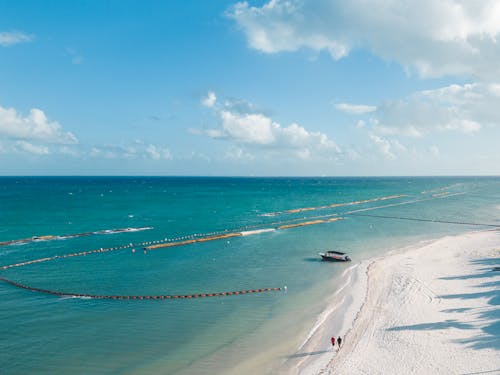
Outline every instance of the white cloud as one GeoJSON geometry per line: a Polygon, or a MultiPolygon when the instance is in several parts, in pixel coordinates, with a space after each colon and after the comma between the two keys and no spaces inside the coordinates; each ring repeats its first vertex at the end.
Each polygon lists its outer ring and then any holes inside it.
{"type": "Polygon", "coordinates": [[[352,146],[347,146],[349,147],[344,147],[344,156],[346,160],[355,161],[357,161],[363,159],[362,155],[360,153],[356,148],[352,146]]]}
{"type": "Polygon", "coordinates": [[[89,157],[109,159],[140,159],[167,160],[174,159],[169,149],[159,146],[151,144],[146,145],[141,140],[137,140],[130,145],[112,145],[96,146],[92,147],[88,153],[89,157]]]}
{"type": "Polygon", "coordinates": [[[48,155],[49,151],[48,147],[45,146],[35,145],[25,141],[17,141],[15,145],[15,150],[19,152],[25,152],[37,155],[48,155]]]}
{"type": "Polygon", "coordinates": [[[304,159],[319,157],[334,159],[341,152],[337,145],[323,133],[309,131],[295,122],[287,126],[283,126],[264,113],[260,113],[253,104],[240,100],[226,100],[222,109],[213,109],[220,120],[220,126],[212,129],[195,130],[190,129],[191,133],[204,135],[216,139],[223,139],[238,145],[226,153],[226,158],[251,160],[255,157],[243,148],[258,148],[260,156],[276,157],[278,149],[282,158],[285,154],[304,159]]]}
{"type": "Polygon", "coordinates": [[[70,132],[64,132],[58,122],[50,122],[43,111],[35,108],[30,110],[29,115],[24,117],[18,113],[14,108],[4,108],[0,106],[0,136],[12,139],[29,140],[36,140],[49,143],[70,144],[78,143],[77,138],[70,132]]]}
{"type": "Polygon", "coordinates": [[[170,150],[167,148],[162,148],[151,144],[145,149],[146,155],[155,160],[159,160],[162,159],[167,160],[171,160],[172,156],[170,150]]]}
{"type": "Polygon", "coordinates": [[[468,134],[477,133],[484,126],[500,126],[500,113],[497,109],[499,101],[496,85],[476,83],[462,85],[452,85],[433,90],[427,90],[418,92],[405,99],[390,101],[386,101],[378,106],[370,122],[379,133],[389,135],[397,135],[417,137],[422,137],[432,133],[453,131],[468,134]]]}
{"type": "Polygon", "coordinates": [[[217,99],[216,95],[213,91],[209,91],[211,92],[208,92],[207,96],[202,99],[201,101],[202,105],[203,105],[209,108],[213,107],[215,104],[217,99]]]}
{"type": "Polygon", "coordinates": [[[113,159],[118,158],[120,154],[124,154],[121,152],[117,152],[116,147],[110,146],[95,146],[97,147],[92,147],[89,152],[89,156],[91,157],[98,158],[113,159]]]}
{"type": "Polygon", "coordinates": [[[22,43],[29,42],[33,39],[33,36],[20,32],[0,32],[0,46],[4,46],[4,47],[22,43]]]}
{"type": "Polygon", "coordinates": [[[218,134],[216,133],[211,134],[219,138],[227,138],[246,143],[260,144],[262,145],[274,143],[276,140],[275,133],[281,127],[269,118],[261,114],[239,114],[224,110],[220,112],[220,116],[222,123],[222,129],[220,129],[218,134]]]}
{"type": "Polygon", "coordinates": [[[309,148],[337,153],[339,150],[335,143],[324,134],[319,132],[310,132],[300,125],[293,123],[287,127],[283,127],[278,123],[263,114],[243,114],[231,112],[227,110],[221,110],[219,114],[221,121],[221,128],[205,130],[204,134],[210,137],[215,138],[227,139],[238,143],[250,145],[265,146],[270,148],[295,149],[299,149],[303,150],[309,148]]]}
{"type": "Polygon", "coordinates": [[[387,158],[393,160],[397,158],[396,153],[406,152],[406,147],[402,145],[399,141],[395,140],[389,140],[375,134],[369,134],[369,137],[372,142],[377,148],[381,154],[382,154],[387,158]]]}
{"type": "Polygon", "coordinates": [[[493,0],[474,2],[463,0],[422,1],[402,0],[376,0],[369,2],[365,0],[338,1],[332,0],[272,0],[260,7],[252,7],[246,2],[237,3],[228,13],[245,32],[249,44],[252,48],[268,53],[287,51],[296,51],[302,48],[328,52],[334,59],[339,59],[349,54],[350,50],[364,48],[385,59],[396,61],[409,69],[416,69],[421,76],[432,77],[447,75],[470,75],[491,78],[498,81],[500,77],[500,47],[497,40],[500,35],[500,2],[493,0]]]}
{"type": "Polygon", "coordinates": [[[225,158],[231,160],[248,160],[246,161],[254,160],[254,156],[250,153],[239,147],[232,146],[226,151],[225,156],[225,158]]]}
{"type": "Polygon", "coordinates": [[[307,160],[311,158],[311,153],[310,149],[306,148],[297,151],[297,155],[300,159],[307,160]]]}
{"type": "Polygon", "coordinates": [[[335,108],[340,111],[351,114],[359,114],[357,115],[369,113],[376,111],[377,107],[376,106],[364,105],[360,105],[344,103],[337,103],[336,105],[335,103],[335,108]]]}
{"type": "Polygon", "coordinates": [[[60,154],[67,155],[75,157],[77,157],[81,156],[81,153],[76,149],[72,147],[65,146],[61,146],[58,151],[60,154]]]}
{"type": "MultiPolygon", "coordinates": [[[[300,1],[282,1],[272,0],[260,8],[256,7],[251,7],[245,2],[237,3],[228,14],[237,21],[247,34],[248,41],[251,47],[267,53],[273,53],[283,51],[295,51],[302,47],[306,47],[316,50],[327,50],[335,60],[348,54],[348,46],[344,43],[313,30],[319,26],[302,13],[303,8],[307,7],[300,1]]],[[[315,21],[319,21],[319,17],[314,17],[315,21]]]]}

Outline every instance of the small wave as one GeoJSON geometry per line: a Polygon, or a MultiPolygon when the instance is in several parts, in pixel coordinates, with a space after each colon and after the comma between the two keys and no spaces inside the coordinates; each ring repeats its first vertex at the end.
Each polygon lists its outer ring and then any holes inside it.
{"type": "Polygon", "coordinates": [[[128,232],[136,232],[154,229],[153,227],[136,227],[138,228],[130,227],[132,228],[112,229],[105,230],[93,232],[95,234],[112,234],[128,232]]]}
{"type": "Polygon", "coordinates": [[[266,229],[262,229],[247,231],[242,231],[241,234],[242,236],[246,236],[263,233],[269,232],[273,232],[276,230],[273,228],[264,228],[266,229]]]}
{"type": "Polygon", "coordinates": [[[28,244],[28,242],[24,242],[21,241],[17,242],[13,242],[9,245],[16,246],[23,246],[28,244]]]}
{"type": "Polygon", "coordinates": [[[71,299],[77,299],[88,300],[92,299],[92,297],[86,296],[81,296],[65,295],[67,296],[62,296],[57,300],[60,301],[71,299]]]}

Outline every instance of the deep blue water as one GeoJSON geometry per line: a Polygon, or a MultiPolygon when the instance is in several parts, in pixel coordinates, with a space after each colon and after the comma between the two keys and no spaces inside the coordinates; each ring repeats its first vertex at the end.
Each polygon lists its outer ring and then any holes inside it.
{"type": "Polygon", "coordinates": [[[343,264],[326,264],[318,261],[317,252],[328,249],[346,249],[356,261],[422,240],[486,227],[364,217],[345,214],[356,210],[373,208],[359,213],[450,221],[500,224],[500,177],[310,178],[177,178],[10,177],[0,179],[0,242],[46,235],[62,235],[122,228],[154,227],[150,230],[44,241],[0,247],[0,266],[58,255],[141,242],[215,233],[269,228],[336,214],[345,220],[221,240],[143,252],[142,247],[86,256],[61,259],[0,271],[0,276],[35,287],[76,293],[145,295],[200,293],[287,286],[287,292],[189,300],[149,301],[125,301],[61,298],[20,289],[0,282],[0,366],[2,374],[122,374],[195,373],[206,364],[210,369],[228,369],[237,358],[219,360],[231,346],[238,345],[242,359],[273,347],[274,342],[301,332],[286,332],[287,327],[306,327],[311,324],[327,292],[320,285],[340,274],[347,266],[343,264]],[[398,198],[290,213],[286,210],[367,200],[394,195],[405,195],[398,198]]]}

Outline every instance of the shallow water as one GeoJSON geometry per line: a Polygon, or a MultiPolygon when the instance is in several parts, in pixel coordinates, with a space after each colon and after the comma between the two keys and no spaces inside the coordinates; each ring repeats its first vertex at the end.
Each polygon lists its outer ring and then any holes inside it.
{"type": "Polygon", "coordinates": [[[144,252],[139,246],[107,253],[62,259],[3,270],[1,276],[35,287],[75,293],[146,295],[203,293],[286,286],[288,291],[190,300],[126,301],[62,298],[19,289],[0,283],[0,364],[3,374],[56,373],[139,373],[144,374],[221,372],[248,359],[248,373],[254,365],[262,369],[276,369],[302,341],[323,307],[324,297],[334,291],[321,286],[339,275],[348,265],[319,262],[317,252],[329,249],[346,249],[356,261],[422,240],[485,227],[348,215],[353,211],[369,209],[358,213],[388,216],[466,222],[500,224],[500,178],[144,178],[0,178],[0,242],[46,235],[65,235],[123,228],[154,227],[149,230],[43,241],[0,247],[0,266],[51,256],[136,243],[220,232],[225,233],[276,228],[280,225],[340,216],[345,219],[335,222],[255,233],[240,237],[144,252]],[[341,206],[294,212],[284,211],[350,202],[341,206]],[[395,195],[406,196],[384,200],[373,199],[395,195]]]}

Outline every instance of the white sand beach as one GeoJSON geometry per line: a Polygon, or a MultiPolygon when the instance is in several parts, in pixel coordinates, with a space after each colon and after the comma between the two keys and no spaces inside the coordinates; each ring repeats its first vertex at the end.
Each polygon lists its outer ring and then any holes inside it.
{"type": "Polygon", "coordinates": [[[319,318],[317,327],[299,350],[294,363],[295,372],[305,374],[500,374],[500,271],[492,270],[500,265],[500,231],[481,231],[450,237],[445,237],[412,249],[397,252],[358,265],[347,281],[349,287],[343,289],[344,296],[335,296],[335,304],[319,318]],[[333,334],[342,335],[344,342],[339,352],[332,351],[328,338],[333,334]]]}

